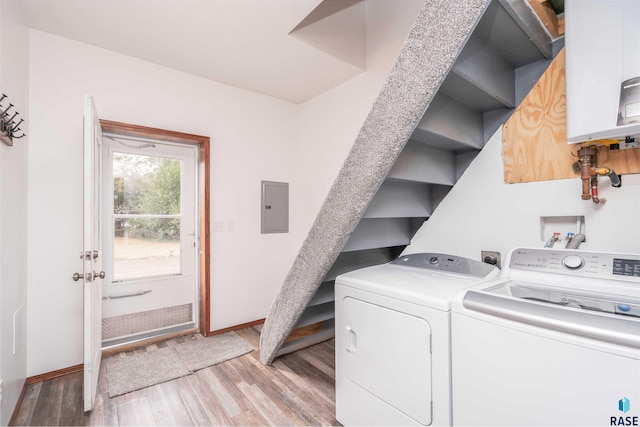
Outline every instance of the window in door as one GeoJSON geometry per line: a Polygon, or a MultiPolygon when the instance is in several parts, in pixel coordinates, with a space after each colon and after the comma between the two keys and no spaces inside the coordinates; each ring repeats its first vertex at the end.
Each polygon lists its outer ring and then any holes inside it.
{"type": "Polygon", "coordinates": [[[106,277],[104,290],[103,317],[103,346],[108,347],[159,335],[198,328],[199,291],[200,279],[198,257],[199,238],[198,201],[198,146],[106,134],[104,138],[103,169],[104,200],[103,219],[104,224],[106,277]]]}
{"type": "Polygon", "coordinates": [[[114,252],[113,281],[119,282],[154,276],[171,275],[179,275],[182,271],[180,240],[181,234],[181,182],[183,167],[181,159],[158,157],[130,153],[114,152],[113,159],[113,196],[114,200],[113,223],[114,234],[113,239],[114,252]]]}

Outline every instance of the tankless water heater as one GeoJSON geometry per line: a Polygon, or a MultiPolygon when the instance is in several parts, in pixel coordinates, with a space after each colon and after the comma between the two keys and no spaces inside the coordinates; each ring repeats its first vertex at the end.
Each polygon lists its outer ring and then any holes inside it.
{"type": "Polygon", "coordinates": [[[567,135],[569,144],[608,138],[640,137],[640,24],[640,0],[565,0],[565,16],[567,135]]]}

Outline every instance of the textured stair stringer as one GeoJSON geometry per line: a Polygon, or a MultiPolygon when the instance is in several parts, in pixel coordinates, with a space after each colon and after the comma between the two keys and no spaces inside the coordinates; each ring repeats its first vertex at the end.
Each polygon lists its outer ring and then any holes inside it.
{"type": "Polygon", "coordinates": [[[452,2],[448,0],[428,0],[423,7],[400,52],[338,175],[329,192],[304,243],[268,313],[260,337],[260,358],[263,364],[270,364],[341,251],[386,176],[435,95],[486,8],[489,0],[469,0],[452,2]]]}

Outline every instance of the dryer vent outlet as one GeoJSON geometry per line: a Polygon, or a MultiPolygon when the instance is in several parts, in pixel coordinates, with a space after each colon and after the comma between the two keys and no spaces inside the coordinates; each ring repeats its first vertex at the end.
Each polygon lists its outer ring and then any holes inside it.
{"type": "Polygon", "coordinates": [[[499,268],[501,268],[501,255],[499,251],[488,251],[485,250],[481,251],[481,258],[482,262],[484,262],[488,264],[494,265],[499,268]]]}

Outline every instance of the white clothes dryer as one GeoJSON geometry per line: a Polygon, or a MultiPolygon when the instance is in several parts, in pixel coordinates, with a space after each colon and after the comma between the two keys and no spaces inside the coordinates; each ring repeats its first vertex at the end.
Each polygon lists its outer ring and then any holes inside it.
{"type": "Polygon", "coordinates": [[[336,419],[344,425],[452,425],[451,395],[451,356],[450,301],[460,291],[499,274],[499,270],[493,266],[482,262],[446,254],[423,253],[403,256],[389,263],[350,272],[337,277],[335,287],[336,321],[336,419]]]}

